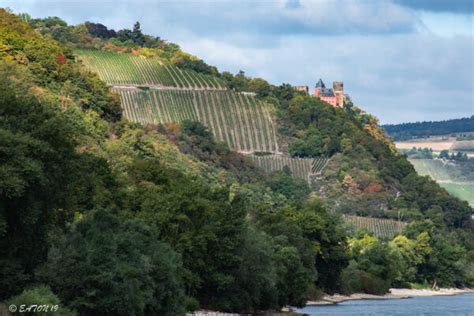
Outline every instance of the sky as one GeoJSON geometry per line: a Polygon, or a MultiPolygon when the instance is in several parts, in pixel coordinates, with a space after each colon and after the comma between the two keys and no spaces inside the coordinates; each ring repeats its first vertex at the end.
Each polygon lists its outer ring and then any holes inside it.
{"type": "Polygon", "coordinates": [[[470,0],[273,0],[201,0],[177,1],[127,0],[120,1],[58,0],[0,0],[0,7],[8,7],[17,13],[26,12],[35,17],[59,16],[70,24],[77,24],[89,21],[103,24],[113,29],[132,28],[135,21],[140,21],[144,33],[154,35],[178,44],[184,50],[225,71],[237,72],[242,69],[249,76],[263,78],[274,84],[289,83],[293,85],[307,85],[312,89],[319,78],[329,84],[337,79],[344,82],[345,91],[350,94],[355,104],[378,117],[382,124],[429,120],[441,120],[474,115],[474,2],[470,0]]]}

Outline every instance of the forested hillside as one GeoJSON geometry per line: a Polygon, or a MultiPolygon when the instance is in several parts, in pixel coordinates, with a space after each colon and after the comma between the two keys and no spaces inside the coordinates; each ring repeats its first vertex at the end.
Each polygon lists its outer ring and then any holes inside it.
{"type": "Polygon", "coordinates": [[[395,141],[401,141],[416,138],[420,138],[432,136],[463,133],[470,132],[474,132],[474,116],[464,118],[439,121],[429,121],[409,123],[393,124],[383,125],[383,127],[392,138],[395,141]]]}
{"type": "MultiPolygon", "coordinates": [[[[398,154],[373,117],[361,114],[357,108],[335,109],[325,103],[294,91],[289,85],[272,86],[262,79],[225,73],[184,52],[175,45],[141,33],[138,23],[133,30],[112,30],[93,22],[71,27],[58,18],[34,19],[25,14],[16,16],[0,8],[0,116],[0,301],[6,304],[59,304],[63,315],[180,315],[199,309],[254,313],[266,310],[277,310],[286,305],[303,306],[307,300],[316,298],[323,293],[384,293],[391,287],[430,286],[474,286],[474,244],[471,208],[425,177],[419,177],[403,155],[398,154]],[[111,55],[130,64],[156,58],[142,69],[152,77],[138,76],[134,87],[119,91],[97,70],[80,56],[81,50],[95,49],[103,63],[111,55]],[[340,213],[399,219],[405,222],[351,219],[360,227],[373,226],[378,235],[346,225],[340,213]],[[159,89],[173,77],[174,89],[159,89]],[[308,171],[317,181],[303,177],[308,171]],[[164,68],[170,76],[159,77],[164,68]],[[237,152],[254,151],[252,156],[237,152]]],[[[122,69],[112,77],[121,79],[128,72],[122,69]]]]}

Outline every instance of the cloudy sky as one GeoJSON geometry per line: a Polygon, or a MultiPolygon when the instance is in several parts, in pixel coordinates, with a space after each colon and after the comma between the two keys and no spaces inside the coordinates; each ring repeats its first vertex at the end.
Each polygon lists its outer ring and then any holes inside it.
{"type": "Polygon", "coordinates": [[[256,0],[215,0],[171,1],[133,0],[114,1],[38,0],[0,0],[0,7],[8,7],[15,12],[29,12],[33,17],[59,16],[72,25],[88,21],[99,22],[116,29],[131,28],[134,22],[139,20],[145,33],[152,34],[178,44],[185,50],[224,70],[235,72],[243,69],[248,75],[262,77],[275,84],[287,83],[313,86],[320,77],[329,84],[334,80],[343,80],[346,89],[356,104],[379,117],[382,123],[391,123],[422,120],[438,120],[474,115],[474,7],[472,0],[256,0]]]}

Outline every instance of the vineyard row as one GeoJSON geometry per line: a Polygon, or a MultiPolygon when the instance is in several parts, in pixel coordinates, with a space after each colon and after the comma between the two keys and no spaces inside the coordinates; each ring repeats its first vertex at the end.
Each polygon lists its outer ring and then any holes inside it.
{"type": "Polygon", "coordinates": [[[343,215],[343,220],[352,226],[357,229],[365,229],[368,231],[373,233],[376,237],[383,238],[391,238],[398,234],[402,232],[407,223],[405,222],[389,219],[385,219],[369,217],[364,217],[352,215],[343,215]]]}
{"type": "Polygon", "coordinates": [[[141,85],[155,85],[193,89],[224,89],[225,87],[222,81],[216,77],[200,73],[190,70],[183,69],[170,65],[162,65],[159,59],[155,57],[148,57],[137,55],[96,50],[78,50],[79,59],[91,70],[97,73],[101,79],[105,81],[110,85],[130,84],[141,85]]]}
{"type": "Polygon", "coordinates": [[[251,155],[247,156],[259,167],[267,173],[284,170],[285,167],[289,168],[292,176],[310,182],[312,175],[320,174],[329,159],[321,157],[315,159],[309,158],[296,158],[280,155],[267,155],[263,156],[251,155]]]}

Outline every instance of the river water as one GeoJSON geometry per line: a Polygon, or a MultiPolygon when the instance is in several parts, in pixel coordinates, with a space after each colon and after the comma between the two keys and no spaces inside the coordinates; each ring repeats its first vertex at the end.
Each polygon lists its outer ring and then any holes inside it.
{"type": "Polygon", "coordinates": [[[368,315],[401,316],[474,316],[474,293],[449,296],[440,296],[418,297],[407,299],[372,300],[347,301],[335,305],[321,306],[310,306],[297,310],[298,313],[321,316],[364,316],[368,315]]]}

